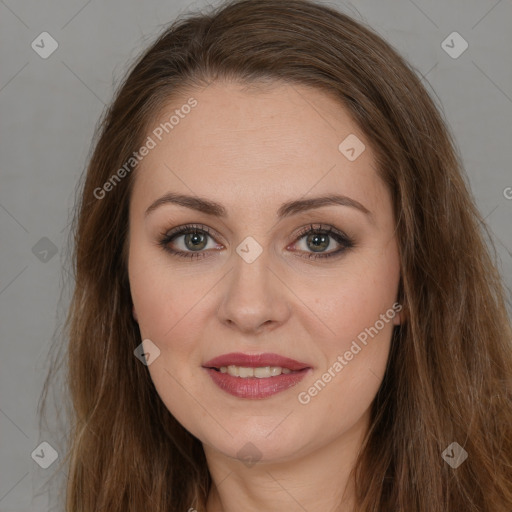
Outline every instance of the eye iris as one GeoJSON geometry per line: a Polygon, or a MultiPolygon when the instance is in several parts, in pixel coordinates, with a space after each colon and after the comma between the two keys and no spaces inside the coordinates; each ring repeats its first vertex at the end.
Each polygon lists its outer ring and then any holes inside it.
{"type": "Polygon", "coordinates": [[[188,248],[192,250],[199,250],[203,249],[206,244],[206,238],[204,234],[197,232],[193,232],[185,235],[185,243],[187,247],[188,248]],[[190,241],[194,244],[198,243],[201,244],[201,237],[203,238],[202,245],[198,247],[197,245],[193,245],[191,248],[188,244],[189,240],[190,241]]]}
{"type": "Polygon", "coordinates": [[[317,233],[316,233],[309,235],[307,238],[307,242],[313,242],[315,250],[319,248],[322,250],[328,247],[329,243],[328,240],[329,236],[325,234],[317,233]]]}

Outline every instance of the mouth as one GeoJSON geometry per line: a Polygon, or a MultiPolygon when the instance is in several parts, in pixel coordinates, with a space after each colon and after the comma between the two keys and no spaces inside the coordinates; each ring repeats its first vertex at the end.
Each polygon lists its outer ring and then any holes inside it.
{"type": "Polygon", "coordinates": [[[208,373],[215,384],[224,391],[239,398],[258,399],[266,398],[290,388],[300,382],[312,368],[308,364],[275,354],[262,354],[254,355],[238,353],[232,353],[217,357],[205,363],[203,367],[208,373]]]}
{"type": "Polygon", "coordinates": [[[233,377],[248,378],[252,377],[259,378],[265,378],[276,377],[282,374],[298,373],[301,370],[290,370],[289,368],[276,366],[248,367],[232,365],[222,366],[220,368],[212,367],[211,369],[221,373],[226,373],[233,377]]]}

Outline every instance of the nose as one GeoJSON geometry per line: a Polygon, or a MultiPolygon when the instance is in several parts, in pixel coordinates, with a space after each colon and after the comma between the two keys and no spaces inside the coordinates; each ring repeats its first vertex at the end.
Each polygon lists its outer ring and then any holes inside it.
{"type": "Polygon", "coordinates": [[[236,253],[233,256],[233,267],[226,277],[223,292],[223,298],[217,310],[218,317],[221,322],[230,328],[235,329],[246,334],[250,333],[255,334],[272,330],[285,323],[290,314],[290,305],[287,299],[291,293],[281,277],[270,260],[267,248],[250,264],[236,253]]]}

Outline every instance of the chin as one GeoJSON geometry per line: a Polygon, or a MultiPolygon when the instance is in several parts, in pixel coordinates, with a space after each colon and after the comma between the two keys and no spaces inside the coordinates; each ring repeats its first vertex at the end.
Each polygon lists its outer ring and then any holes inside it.
{"type": "MultiPolygon", "coordinates": [[[[313,444],[313,440],[309,442],[304,437],[304,427],[289,425],[285,428],[278,426],[284,417],[267,418],[252,418],[236,425],[230,424],[228,429],[232,436],[226,433],[221,439],[217,438],[213,439],[208,436],[203,437],[202,442],[212,449],[223,454],[228,457],[250,464],[266,462],[272,463],[285,462],[294,458],[308,446],[313,444]],[[273,427],[268,427],[271,422],[273,427]]],[[[313,437],[318,439],[318,435],[313,437]]]]}

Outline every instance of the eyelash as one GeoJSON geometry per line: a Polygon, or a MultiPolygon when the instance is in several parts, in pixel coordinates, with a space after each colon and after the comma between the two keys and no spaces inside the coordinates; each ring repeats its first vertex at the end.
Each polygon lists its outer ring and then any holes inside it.
{"type": "MultiPolygon", "coordinates": [[[[312,224],[301,229],[294,241],[295,244],[306,235],[310,234],[319,234],[328,235],[344,247],[335,251],[328,253],[311,253],[307,256],[301,256],[313,260],[323,258],[330,258],[339,256],[347,250],[355,246],[354,241],[342,232],[337,230],[331,226],[317,225],[312,224]]],[[[175,256],[191,259],[199,259],[207,256],[204,251],[191,252],[185,251],[177,251],[169,247],[169,244],[177,238],[182,235],[198,233],[205,233],[214,240],[214,237],[210,229],[206,226],[199,224],[191,224],[178,227],[170,231],[161,233],[159,242],[158,243],[165,251],[170,253],[175,256]]]]}

